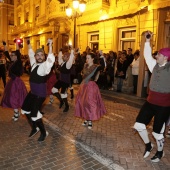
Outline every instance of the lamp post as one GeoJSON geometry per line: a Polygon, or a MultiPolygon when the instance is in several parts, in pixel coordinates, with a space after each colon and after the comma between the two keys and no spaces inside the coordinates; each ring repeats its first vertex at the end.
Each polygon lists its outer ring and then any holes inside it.
{"type": "Polygon", "coordinates": [[[72,7],[68,6],[66,9],[66,15],[71,19],[74,21],[74,30],[73,45],[75,49],[76,46],[76,23],[77,17],[78,19],[81,15],[82,17],[82,15],[85,10],[86,6],[86,2],[83,0],[73,0],[72,5],[72,7]]]}

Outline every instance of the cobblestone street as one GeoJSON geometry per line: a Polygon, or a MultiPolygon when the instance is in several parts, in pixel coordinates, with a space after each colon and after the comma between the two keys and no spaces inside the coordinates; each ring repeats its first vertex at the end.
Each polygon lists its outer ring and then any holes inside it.
{"type": "MultiPolygon", "coordinates": [[[[99,120],[94,122],[91,130],[81,125],[83,120],[74,116],[74,100],[69,99],[70,109],[67,113],[63,113],[63,109],[59,109],[59,103],[56,97],[53,104],[48,104],[49,99],[47,98],[43,108],[44,115],[43,119],[47,128],[49,135],[45,141],[41,144],[37,142],[39,135],[38,133],[34,138],[28,139],[28,135],[30,131],[30,128],[24,116],[22,114],[17,122],[13,122],[11,118],[14,112],[10,109],[0,108],[0,170],[11,170],[18,169],[16,170],[26,169],[30,170],[34,169],[38,170],[43,169],[50,170],[54,169],[55,170],[101,170],[113,169],[118,170],[166,170],[170,169],[170,139],[166,138],[164,150],[165,152],[165,157],[158,163],[151,163],[150,158],[156,153],[156,144],[151,135],[152,129],[152,125],[148,125],[150,138],[155,145],[155,146],[148,159],[143,159],[143,154],[145,147],[142,141],[136,132],[134,131],[133,126],[134,122],[139,110],[139,108],[122,101],[123,94],[118,94],[113,91],[106,91],[102,90],[101,93],[107,110],[107,114],[99,120]]],[[[138,98],[125,95],[130,101],[134,100],[133,103],[137,102],[138,98]]],[[[24,77],[24,81],[28,87],[28,79],[24,77]]],[[[78,85],[74,85],[75,93],[78,89],[78,85]]]]}

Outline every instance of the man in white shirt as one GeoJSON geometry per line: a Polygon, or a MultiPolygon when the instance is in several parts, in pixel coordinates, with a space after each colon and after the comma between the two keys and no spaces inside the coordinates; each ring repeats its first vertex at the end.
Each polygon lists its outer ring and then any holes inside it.
{"type": "Polygon", "coordinates": [[[32,137],[40,130],[41,133],[39,138],[38,139],[39,142],[43,142],[48,135],[48,133],[45,129],[42,119],[43,116],[41,111],[40,110],[44,101],[45,101],[47,94],[47,88],[46,86],[47,76],[50,72],[55,60],[55,56],[52,52],[52,41],[50,38],[48,41],[49,51],[49,53],[47,58],[45,61],[45,57],[44,50],[42,49],[37,49],[35,53],[33,51],[29,40],[27,41],[29,49],[28,52],[31,66],[30,81],[30,91],[26,97],[23,104],[21,112],[23,113],[21,114],[26,114],[27,117],[31,126],[32,126],[32,130],[29,136],[30,137],[32,137]]]}

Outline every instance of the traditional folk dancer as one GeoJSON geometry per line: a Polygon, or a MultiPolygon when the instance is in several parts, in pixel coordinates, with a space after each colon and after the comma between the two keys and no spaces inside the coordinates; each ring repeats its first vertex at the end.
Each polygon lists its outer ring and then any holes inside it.
{"type": "Polygon", "coordinates": [[[138,132],[140,136],[144,142],[146,147],[145,150],[144,154],[144,158],[148,157],[153,148],[153,144],[150,142],[146,128],[147,125],[149,124],[153,117],[154,117],[153,128],[152,136],[156,139],[157,147],[157,151],[156,153],[151,159],[152,162],[159,162],[160,160],[164,155],[163,146],[164,148],[164,137],[165,125],[167,121],[170,114],[170,48],[161,48],[156,56],[156,61],[152,56],[150,42],[151,33],[150,32],[146,32],[146,40],[144,50],[144,56],[149,69],[152,74],[149,87],[149,93],[147,99],[147,100],[142,107],[136,119],[136,123],[135,123],[134,127],[138,132]]]}
{"type": "Polygon", "coordinates": [[[88,53],[86,57],[86,62],[83,69],[82,73],[83,79],[80,85],[80,87],[76,97],[75,104],[75,116],[85,119],[84,123],[81,125],[88,125],[88,129],[91,129],[92,127],[92,121],[100,119],[106,112],[106,110],[103,102],[101,98],[101,95],[97,84],[96,83],[97,80],[99,75],[99,70],[102,69],[101,67],[95,64],[94,65],[95,54],[93,53],[88,53]]]}
{"type": "Polygon", "coordinates": [[[58,62],[60,66],[59,72],[60,71],[59,79],[56,83],[52,89],[52,91],[53,95],[57,97],[59,99],[60,103],[59,108],[63,108],[62,107],[65,103],[65,107],[63,111],[63,112],[67,112],[69,109],[69,107],[67,97],[67,90],[70,84],[70,70],[72,66],[74,59],[74,51],[72,48],[70,53],[68,47],[65,47],[62,51],[60,50],[58,57],[58,62]],[[61,94],[60,96],[59,90],[61,87],[61,94]]]}
{"type": "Polygon", "coordinates": [[[4,53],[6,57],[10,60],[11,64],[9,70],[9,78],[10,78],[5,87],[5,88],[2,99],[1,104],[2,107],[10,108],[14,109],[14,116],[11,118],[15,121],[17,121],[20,115],[19,111],[27,94],[27,90],[25,85],[23,81],[20,78],[20,77],[23,73],[23,68],[21,59],[21,55],[19,49],[19,45],[16,41],[16,51],[12,51],[10,55],[9,55],[7,47],[6,42],[3,42],[4,47],[5,51],[4,53]]]}
{"type": "Polygon", "coordinates": [[[39,142],[43,142],[48,135],[48,133],[45,129],[42,119],[43,116],[41,111],[40,110],[44,101],[45,101],[47,94],[47,88],[46,86],[47,76],[50,72],[55,60],[55,58],[52,52],[52,41],[50,38],[48,41],[49,51],[49,53],[47,58],[45,61],[45,57],[44,50],[42,49],[37,49],[35,53],[33,51],[29,40],[27,41],[29,50],[28,53],[30,60],[31,67],[30,80],[30,91],[26,97],[22,107],[22,114],[26,114],[27,117],[29,122],[32,127],[32,130],[29,136],[30,137],[32,137],[40,130],[41,133],[39,138],[38,139],[39,142]]]}

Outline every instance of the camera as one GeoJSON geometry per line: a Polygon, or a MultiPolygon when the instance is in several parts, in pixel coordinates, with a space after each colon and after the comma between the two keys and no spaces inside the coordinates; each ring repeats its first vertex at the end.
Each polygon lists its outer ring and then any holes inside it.
{"type": "Polygon", "coordinates": [[[152,36],[148,33],[146,36],[147,39],[150,39],[151,37],[152,36]]]}

